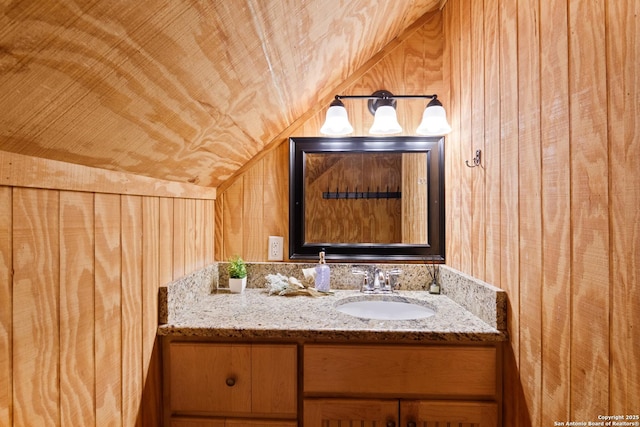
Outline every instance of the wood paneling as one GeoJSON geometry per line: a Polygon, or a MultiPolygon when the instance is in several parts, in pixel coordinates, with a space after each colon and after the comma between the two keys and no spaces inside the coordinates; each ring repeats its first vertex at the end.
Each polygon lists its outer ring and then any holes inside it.
{"type": "MultiPolygon", "coordinates": [[[[486,153],[485,146],[485,68],[484,3],[476,1],[465,2],[470,5],[469,17],[470,25],[470,41],[469,45],[470,55],[469,68],[470,72],[469,79],[470,87],[466,89],[471,99],[470,120],[470,137],[468,141],[470,145],[469,156],[475,155],[476,149],[486,153]]],[[[485,277],[486,252],[484,251],[486,235],[485,182],[486,168],[476,167],[466,171],[470,178],[470,195],[469,195],[471,214],[465,218],[471,219],[469,234],[471,238],[467,240],[471,246],[471,270],[475,276],[485,277]],[[476,246],[483,248],[483,250],[475,250],[476,246]]]]}
{"type": "MultiPolygon", "coordinates": [[[[174,279],[173,269],[174,227],[174,203],[173,199],[167,198],[160,198],[159,203],[159,273],[159,283],[167,283],[174,279]]],[[[212,255],[208,260],[213,258],[212,255]]]]}
{"type": "MultiPolygon", "coordinates": [[[[204,238],[202,243],[205,248],[204,248],[202,264],[205,266],[214,259],[216,245],[215,234],[215,217],[216,213],[215,206],[215,201],[211,200],[204,203],[203,221],[204,223],[204,238]]],[[[165,281],[160,283],[166,283],[165,281]]]]}
{"type": "Polygon", "coordinates": [[[609,406],[608,388],[592,387],[596,384],[609,384],[609,323],[610,287],[605,285],[610,281],[609,202],[609,169],[607,127],[607,104],[600,101],[607,98],[606,58],[599,54],[605,50],[605,0],[584,3],[573,0],[569,2],[569,68],[571,72],[569,80],[569,92],[570,100],[569,117],[570,133],[571,205],[570,209],[572,233],[571,250],[571,316],[572,320],[571,353],[571,416],[577,419],[585,419],[595,414],[608,413],[609,406]]]}
{"type": "MultiPolygon", "coordinates": [[[[504,356],[504,426],[551,425],[554,421],[593,420],[601,413],[635,413],[640,391],[640,320],[637,308],[640,303],[638,254],[640,238],[640,179],[635,162],[640,131],[638,122],[640,74],[633,59],[640,56],[640,25],[636,22],[640,6],[634,0],[585,2],[574,0],[486,0],[482,3],[448,0],[438,21],[444,27],[443,76],[438,83],[425,83],[422,90],[448,94],[442,98],[453,130],[446,138],[447,264],[507,290],[509,343],[504,356]],[[463,163],[482,147],[484,168],[468,169],[463,163]]],[[[442,42],[441,35],[426,23],[389,50],[367,68],[354,73],[339,90],[363,93],[382,85],[410,88],[418,92],[423,78],[428,80],[422,70],[410,75],[399,72],[404,62],[417,65],[422,37],[428,47],[442,42]]],[[[227,245],[244,231],[217,217],[216,236],[220,245],[227,245]]],[[[325,112],[310,114],[292,133],[316,137],[325,112]]],[[[358,136],[366,133],[369,117],[357,105],[348,107],[358,136]]],[[[280,171],[263,167],[264,187],[286,189],[279,176],[288,166],[284,162],[280,171]]],[[[239,198],[243,190],[237,179],[224,184],[224,198],[233,186],[239,198]]],[[[283,196],[279,209],[289,201],[283,196]]]]}
{"type": "Polygon", "coordinates": [[[36,189],[13,186],[0,186],[0,425],[157,426],[161,415],[161,379],[156,337],[158,287],[172,280],[175,271],[185,272],[184,258],[174,256],[172,242],[176,241],[174,230],[180,230],[183,243],[187,211],[175,222],[172,205],[191,202],[190,221],[197,232],[193,250],[193,265],[207,265],[213,261],[214,200],[192,200],[47,189],[36,189]],[[175,258],[180,262],[179,266],[172,265],[175,258]]]}
{"type": "MultiPolygon", "coordinates": [[[[519,366],[520,381],[522,385],[524,401],[527,411],[519,414],[519,425],[542,425],[541,414],[542,408],[538,393],[541,388],[542,362],[540,357],[542,344],[541,323],[542,267],[542,215],[538,214],[541,210],[540,112],[540,86],[542,82],[540,75],[539,9],[538,0],[519,0],[517,18],[518,30],[517,51],[518,63],[518,146],[521,163],[517,167],[518,178],[519,228],[520,297],[518,311],[521,324],[527,326],[520,329],[519,366]]],[[[479,251],[483,251],[483,245],[479,244],[479,251]]]]}
{"type": "Polygon", "coordinates": [[[606,37],[608,100],[609,178],[614,185],[610,185],[610,246],[611,250],[609,291],[611,299],[610,360],[611,365],[609,403],[611,413],[626,413],[640,402],[640,357],[629,349],[640,349],[640,312],[637,308],[640,304],[640,292],[637,287],[640,282],[640,268],[637,255],[640,251],[640,182],[637,172],[638,134],[638,118],[640,114],[640,74],[635,61],[628,58],[640,58],[640,24],[637,17],[640,13],[640,3],[631,1],[611,2],[607,3],[606,37]]]}
{"type": "Polygon", "coordinates": [[[500,283],[501,245],[501,210],[497,208],[490,209],[487,207],[499,207],[501,198],[500,173],[501,152],[500,137],[501,116],[500,111],[500,85],[501,81],[500,56],[499,7],[499,0],[485,0],[484,7],[484,103],[484,146],[482,154],[484,169],[482,169],[486,183],[485,188],[485,224],[480,226],[485,230],[485,280],[490,283],[500,283]]]}
{"type": "Polygon", "coordinates": [[[310,0],[305,2],[236,0],[232,3],[148,0],[145,4],[134,1],[103,3],[94,1],[71,5],[44,2],[25,5],[4,2],[0,9],[0,44],[3,48],[0,109],[3,113],[0,150],[5,151],[202,186],[217,186],[276,138],[280,142],[279,133],[311,108],[325,108],[334,94],[328,93],[427,12],[436,10],[441,0],[398,0],[391,2],[356,0],[335,3],[328,7],[325,0],[310,0]]]}
{"type": "Polygon", "coordinates": [[[60,392],[60,264],[59,191],[20,189],[13,190],[13,292],[12,311],[13,315],[12,348],[13,365],[12,376],[14,387],[13,393],[14,425],[42,425],[59,426],[61,421],[60,392]]]}
{"type": "Polygon", "coordinates": [[[173,240],[173,278],[174,280],[185,275],[185,248],[186,218],[186,200],[182,199],[175,199],[173,202],[173,217],[174,221],[173,240]]]}
{"type": "MultiPolygon", "coordinates": [[[[460,69],[460,36],[461,28],[452,24],[459,19],[459,9],[452,6],[443,10],[444,22],[443,26],[447,29],[446,46],[443,57],[443,74],[448,78],[449,86],[449,104],[446,109],[452,132],[446,137],[445,168],[445,182],[450,179],[456,182],[461,180],[462,169],[453,166],[463,162],[468,152],[462,148],[460,129],[461,90],[460,73],[452,73],[454,69],[460,69]]],[[[460,221],[462,201],[462,191],[461,186],[446,186],[445,194],[446,214],[445,229],[446,242],[446,260],[448,264],[455,267],[461,264],[461,242],[463,238],[460,228],[460,221]]]]}
{"type": "Polygon", "coordinates": [[[569,49],[567,11],[564,0],[540,2],[540,79],[545,83],[540,85],[540,99],[542,105],[551,106],[552,114],[541,114],[542,205],[543,231],[542,308],[542,337],[554,345],[543,345],[541,359],[544,363],[542,382],[542,394],[540,404],[544,409],[544,415],[547,420],[570,420],[570,405],[560,405],[556,402],[570,402],[570,363],[571,317],[564,315],[570,311],[571,297],[566,287],[557,285],[570,283],[570,232],[570,170],[567,166],[570,160],[569,107],[569,76],[568,59],[569,49]]]}
{"type": "MultiPolygon", "coordinates": [[[[485,1],[482,7],[484,46],[475,45],[481,25],[469,25],[478,16],[473,5],[471,21],[466,17],[468,6],[464,0],[449,0],[444,8],[445,34],[449,38],[452,104],[457,105],[459,92],[485,95],[485,107],[477,120],[484,120],[484,130],[476,126],[476,103],[461,102],[461,109],[450,110],[452,123],[461,122],[447,139],[448,143],[462,135],[462,140],[484,141],[484,183],[474,179],[471,198],[460,203],[483,209],[471,211],[473,225],[501,235],[499,253],[489,235],[466,234],[473,242],[459,247],[455,235],[448,240],[447,253],[469,252],[447,261],[452,266],[502,287],[508,292],[510,344],[505,355],[504,424],[511,426],[553,425],[554,421],[597,421],[598,414],[637,412],[640,348],[637,310],[631,308],[640,298],[637,285],[638,199],[640,180],[630,161],[632,145],[637,147],[640,129],[637,122],[639,72],[627,60],[638,52],[638,25],[632,17],[638,10],[637,2],[507,0],[485,1]],[[468,64],[476,64],[475,54],[484,50],[484,81],[468,77],[468,64]],[[498,52],[488,31],[499,34],[498,52]],[[488,104],[488,94],[500,104],[488,104]],[[493,116],[499,112],[499,130],[493,116]],[[489,143],[500,142],[497,152],[489,143]],[[484,265],[475,266],[484,258],[484,265]]],[[[448,162],[447,189],[466,185],[464,164],[448,162]]],[[[457,207],[447,204],[447,220],[456,220],[457,207]]]]}
{"type": "Polygon", "coordinates": [[[12,256],[12,193],[10,187],[0,187],[0,419],[10,425],[12,421],[13,406],[12,377],[12,352],[11,348],[12,338],[12,281],[13,277],[12,256]]]}
{"type": "Polygon", "coordinates": [[[197,241],[197,233],[196,229],[197,219],[195,215],[195,200],[185,200],[185,230],[184,239],[185,261],[184,269],[185,273],[188,272],[194,271],[197,264],[197,251],[196,247],[197,241]]]}
{"type": "Polygon", "coordinates": [[[264,162],[260,162],[243,175],[243,195],[242,204],[243,208],[242,223],[243,234],[242,239],[242,252],[248,260],[259,259],[264,256],[267,246],[267,240],[261,238],[264,235],[263,228],[264,207],[263,200],[265,188],[264,175],[264,162]]]}
{"type": "Polygon", "coordinates": [[[142,375],[143,393],[142,412],[146,425],[160,425],[160,418],[154,408],[162,407],[161,396],[161,387],[162,389],[159,349],[156,330],[158,322],[158,285],[168,282],[161,282],[159,277],[160,243],[160,208],[159,197],[145,197],[142,201],[142,299],[142,375]]]}
{"type": "MultiPolygon", "coordinates": [[[[518,426],[517,417],[521,410],[521,390],[518,373],[520,338],[520,323],[519,310],[520,288],[518,284],[520,267],[519,258],[519,235],[518,170],[516,166],[519,162],[518,133],[518,79],[514,77],[518,75],[518,59],[516,54],[518,38],[517,27],[517,2],[501,0],[498,7],[500,45],[499,49],[500,79],[499,83],[500,121],[500,167],[498,180],[500,187],[500,238],[501,244],[499,281],[493,283],[507,291],[508,299],[507,326],[511,345],[504,348],[510,349],[504,357],[504,408],[503,425],[518,426]]],[[[456,31],[464,31],[463,27],[454,18],[451,29],[457,28],[456,31]]],[[[467,89],[461,84],[459,90],[463,91],[467,89]]],[[[461,57],[457,61],[462,62],[467,61],[461,57]]],[[[446,176],[447,182],[454,184],[446,176]]],[[[451,72],[456,73],[454,67],[451,72]]]]}
{"type": "MultiPolygon", "coordinates": [[[[471,2],[456,2],[452,7],[458,8],[459,12],[458,18],[461,29],[459,33],[460,40],[459,45],[460,58],[458,63],[459,67],[460,91],[459,105],[460,105],[459,117],[460,125],[459,132],[462,157],[466,159],[473,156],[473,151],[471,127],[472,113],[472,91],[469,85],[473,71],[471,67],[472,44],[471,32],[467,29],[471,28],[471,2]]],[[[460,187],[461,197],[458,215],[450,219],[460,222],[459,230],[460,236],[458,243],[460,255],[460,263],[457,268],[464,271],[472,271],[472,231],[473,209],[472,186],[473,172],[478,172],[468,168],[461,168],[461,179],[454,185],[460,187]]],[[[449,184],[445,174],[445,186],[450,187],[453,183],[449,184]]],[[[454,164],[453,168],[459,168],[459,164],[454,164]]]]}
{"type": "Polygon", "coordinates": [[[96,425],[105,425],[122,426],[122,367],[121,294],[121,268],[122,258],[121,235],[121,196],[114,194],[95,194],[95,250],[95,336],[96,394],[96,425]]]}
{"type": "MultiPolygon", "coordinates": [[[[244,167],[239,174],[227,181],[220,187],[216,205],[216,233],[217,244],[216,259],[222,261],[233,255],[240,255],[250,261],[267,261],[267,244],[269,235],[285,236],[285,260],[288,246],[288,136],[319,136],[319,130],[326,113],[324,105],[302,116],[306,119],[289,127],[282,132],[270,151],[244,167]],[[260,212],[263,219],[255,222],[260,212]]],[[[448,89],[443,84],[442,76],[444,41],[442,34],[442,18],[439,12],[424,17],[349,76],[343,83],[334,88],[335,93],[369,94],[381,88],[400,94],[408,90],[412,93],[427,94],[437,93],[443,103],[447,105],[448,89]]],[[[398,109],[399,120],[403,120],[404,135],[413,135],[425,106],[424,100],[402,100],[398,109]]],[[[373,119],[365,102],[350,102],[348,108],[355,135],[367,135],[373,119]]]]}
{"type": "Polygon", "coordinates": [[[121,205],[121,219],[122,231],[121,235],[122,249],[122,300],[121,304],[122,314],[122,370],[123,426],[140,426],[142,420],[138,417],[142,393],[142,288],[142,199],[138,196],[122,196],[121,205]]]}
{"type": "Polygon", "coordinates": [[[95,425],[95,375],[94,338],[95,334],[94,269],[94,206],[93,194],[63,191],[60,194],[60,320],[60,425],[71,425],[82,419],[86,425],[95,425]]]}
{"type": "Polygon", "coordinates": [[[241,256],[250,261],[251,260],[245,253],[243,245],[245,241],[244,236],[245,232],[244,227],[244,215],[245,211],[244,200],[244,179],[240,178],[233,185],[226,190],[221,198],[223,223],[226,232],[223,240],[222,253],[216,260],[225,260],[231,257],[237,256],[241,256]]]}

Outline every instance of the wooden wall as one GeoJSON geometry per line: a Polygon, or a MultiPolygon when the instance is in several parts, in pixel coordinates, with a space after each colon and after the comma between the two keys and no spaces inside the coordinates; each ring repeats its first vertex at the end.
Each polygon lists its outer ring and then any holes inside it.
{"type": "Polygon", "coordinates": [[[640,234],[640,183],[637,164],[640,128],[640,72],[636,66],[640,51],[639,3],[635,0],[488,0],[482,1],[448,0],[443,12],[446,45],[445,72],[451,86],[449,109],[453,130],[447,139],[447,264],[504,288],[508,292],[510,345],[505,360],[505,426],[549,426],[555,421],[597,421],[597,415],[638,413],[640,398],[640,315],[639,266],[640,234]],[[482,149],[483,167],[470,169],[463,164],[478,149],[482,149]]]}
{"type": "MultiPolygon", "coordinates": [[[[506,358],[504,426],[545,426],[557,421],[595,421],[598,414],[637,413],[640,400],[640,274],[637,254],[640,249],[640,176],[637,172],[640,71],[636,67],[640,51],[640,24],[636,21],[640,6],[635,0],[491,0],[479,1],[448,0],[441,14],[432,17],[395,45],[386,49],[341,86],[335,93],[367,93],[383,87],[396,93],[436,92],[440,95],[454,130],[446,138],[447,264],[501,287],[508,292],[510,341],[506,358]],[[481,149],[483,167],[467,168],[463,162],[472,158],[476,149],[481,149]]],[[[235,178],[222,185],[216,220],[217,255],[222,259],[234,251],[254,261],[265,260],[268,234],[287,235],[287,136],[317,136],[324,116],[324,108],[312,111],[299,126],[282,133],[282,145],[243,169],[235,178]]],[[[352,104],[347,106],[357,135],[365,135],[371,118],[352,104]]]]}
{"type": "Polygon", "coordinates": [[[189,185],[181,185],[0,152],[0,285],[0,425],[159,426],[161,387],[159,357],[156,340],[158,286],[204,266],[213,260],[214,189],[205,190],[189,185]]]}
{"type": "MultiPolygon", "coordinates": [[[[396,94],[437,94],[446,105],[447,92],[442,75],[443,40],[441,14],[437,12],[424,16],[406,31],[339,86],[324,103],[306,113],[291,126],[282,132],[273,144],[274,148],[246,165],[234,176],[218,188],[218,197],[216,201],[216,259],[223,261],[236,254],[250,261],[267,261],[268,235],[284,236],[285,241],[285,260],[288,252],[288,182],[289,154],[288,137],[293,136],[320,136],[319,130],[322,125],[329,103],[335,94],[370,94],[379,89],[384,89],[396,94]]],[[[398,119],[404,129],[403,135],[414,135],[427,102],[418,99],[398,101],[398,119]]],[[[354,130],[353,136],[366,136],[374,117],[368,112],[366,100],[347,100],[345,104],[354,130]]]]}

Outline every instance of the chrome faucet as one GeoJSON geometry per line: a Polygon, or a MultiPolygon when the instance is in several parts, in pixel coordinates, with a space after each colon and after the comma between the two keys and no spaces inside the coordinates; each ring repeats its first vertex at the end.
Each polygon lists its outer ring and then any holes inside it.
{"type": "Polygon", "coordinates": [[[374,282],[373,289],[374,291],[387,292],[391,292],[390,286],[388,282],[388,278],[382,270],[377,267],[374,272],[374,282]]]}
{"type": "Polygon", "coordinates": [[[386,272],[381,269],[376,267],[373,272],[373,280],[369,281],[369,272],[359,268],[352,269],[352,273],[356,275],[363,275],[363,281],[359,291],[365,293],[390,293],[394,292],[394,287],[395,283],[390,277],[399,275],[403,272],[399,269],[393,269],[386,272]]]}

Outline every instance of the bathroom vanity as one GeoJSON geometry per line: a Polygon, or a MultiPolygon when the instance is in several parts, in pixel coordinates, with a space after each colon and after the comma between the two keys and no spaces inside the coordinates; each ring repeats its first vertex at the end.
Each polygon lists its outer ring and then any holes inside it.
{"type": "Polygon", "coordinates": [[[339,422],[356,422],[361,425],[404,426],[424,426],[426,422],[454,423],[484,427],[499,426],[500,390],[499,344],[479,345],[440,345],[285,343],[185,340],[172,338],[165,342],[165,387],[166,409],[165,424],[173,427],[252,426],[316,426],[335,425],[339,422]]]}
{"type": "MultiPolygon", "coordinates": [[[[332,295],[320,297],[269,296],[267,290],[253,288],[241,294],[208,293],[186,303],[184,297],[176,298],[159,331],[163,345],[165,425],[175,427],[251,426],[256,427],[331,426],[353,421],[358,425],[399,426],[407,427],[454,423],[466,426],[501,426],[501,348],[507,337],[502,312],[492,320],[479,313],[475,314],[446,295],[432,295],[424,291],[401,291],[393,295],[433,309],[434,314],[424,319],[408,320],[365,319],[340,312],[337,308],[345,301],[373,298],[354,290],[336,290],[332,295]]],[[[489,304],[502,310],[504,294],[487,303],[483,290],[466,291],[471,305],[489,304]]]]}

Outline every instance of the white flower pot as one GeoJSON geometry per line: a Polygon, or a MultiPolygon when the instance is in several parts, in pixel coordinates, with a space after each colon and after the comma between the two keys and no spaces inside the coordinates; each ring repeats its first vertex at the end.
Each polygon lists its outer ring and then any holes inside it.
{"type": "Polygon", "coordinates": [[[243,277],[245,278],[229,278],[229,288],[232,293],[242,293],[246,287],[247,277],[243,277]]]}

